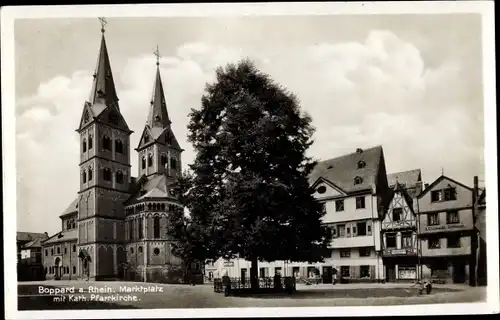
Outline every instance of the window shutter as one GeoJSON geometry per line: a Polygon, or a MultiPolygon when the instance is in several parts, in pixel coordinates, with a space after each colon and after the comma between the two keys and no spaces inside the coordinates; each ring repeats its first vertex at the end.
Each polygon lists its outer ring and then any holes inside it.
{"type": "Polygon", "coordinates": [[[350,278],[355,278],[356,272],[355,268],[356,270],[356,267],[354,266],[349,266],[350,270],[349,271],[350,278]]]}
{"type": "Polygon", "coordinates": [[[371,279],[375,279],[375,265],[371,265],[370,268],[370,277],[371,279]]]}

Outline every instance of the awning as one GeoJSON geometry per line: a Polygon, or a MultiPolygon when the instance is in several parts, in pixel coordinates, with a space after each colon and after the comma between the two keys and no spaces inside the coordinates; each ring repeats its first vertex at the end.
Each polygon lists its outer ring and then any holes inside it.
{"type": "Polygon", "coordinates": [[[80,249],[78,257],[81,259],[88,259],[86,260],[91,261],[91,258],[89,254],[86,249],[80,249]]]}

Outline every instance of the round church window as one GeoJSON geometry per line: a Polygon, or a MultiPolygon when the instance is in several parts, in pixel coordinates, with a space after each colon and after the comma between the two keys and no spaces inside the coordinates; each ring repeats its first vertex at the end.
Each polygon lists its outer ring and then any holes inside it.
{"type": "Polygon", "coordinates": [[[160,253],[160,249],[158,248],[154,248],[153,252],[155,256],[156,255],[159,255],[160,253]]]}
{"type": "Polygon", "coordinates": [[[321,194],[325,193],[326,192],[326,188],[325,186],[321,186],[317,188],[317,192],[321,194]]]}

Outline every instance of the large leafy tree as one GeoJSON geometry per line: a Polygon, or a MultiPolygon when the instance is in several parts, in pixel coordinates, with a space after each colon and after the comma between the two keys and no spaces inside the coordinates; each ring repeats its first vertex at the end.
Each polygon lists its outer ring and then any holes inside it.
{"type": "Polygon", "coordinates": [[[170,217],[168,232],[176,241],[174,252],[181,256],[195,258],[199,260],[240,257],[251,261],[252,266],[250,274],[252,289],[258,286],[257,273],[258,261],[290,260],[295,261],[322,261],[331,237],[329,229],[321,224],[322,207],[314,198],[307,177],[316,163],[305,154],[311,144],[314,131],[309,116],[301,113],[297,98],[255,67],[252,61],[244,60],[236,64],[231,64],[216,70],[216,82],[207,85],[200,110],[192,110],[190,114],[189,139],[197,153],[190,174],[179,181],[178,192],[181,202],[188,208],[189,216],[178,213],[170,217]]]}

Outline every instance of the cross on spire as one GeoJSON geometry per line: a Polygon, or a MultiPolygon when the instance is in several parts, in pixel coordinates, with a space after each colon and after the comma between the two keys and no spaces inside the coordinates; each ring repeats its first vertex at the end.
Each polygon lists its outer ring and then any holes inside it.
{"type": "Polygon", "coordinates": [[[99,19],[101,26],[101,32],[104,33],[105,31],[105,27],[107,23],[107,22],[106,18],[102,17],[97,18],[99,19]]]}
{"type": "Polygon", "coordinates": [[[154,52],[155,57],[156,55],[156,61],[157,59],[156,65],[159,66],[159,60],[161,56],[159,51],[158,44],[155,51],[154,52]]]}

